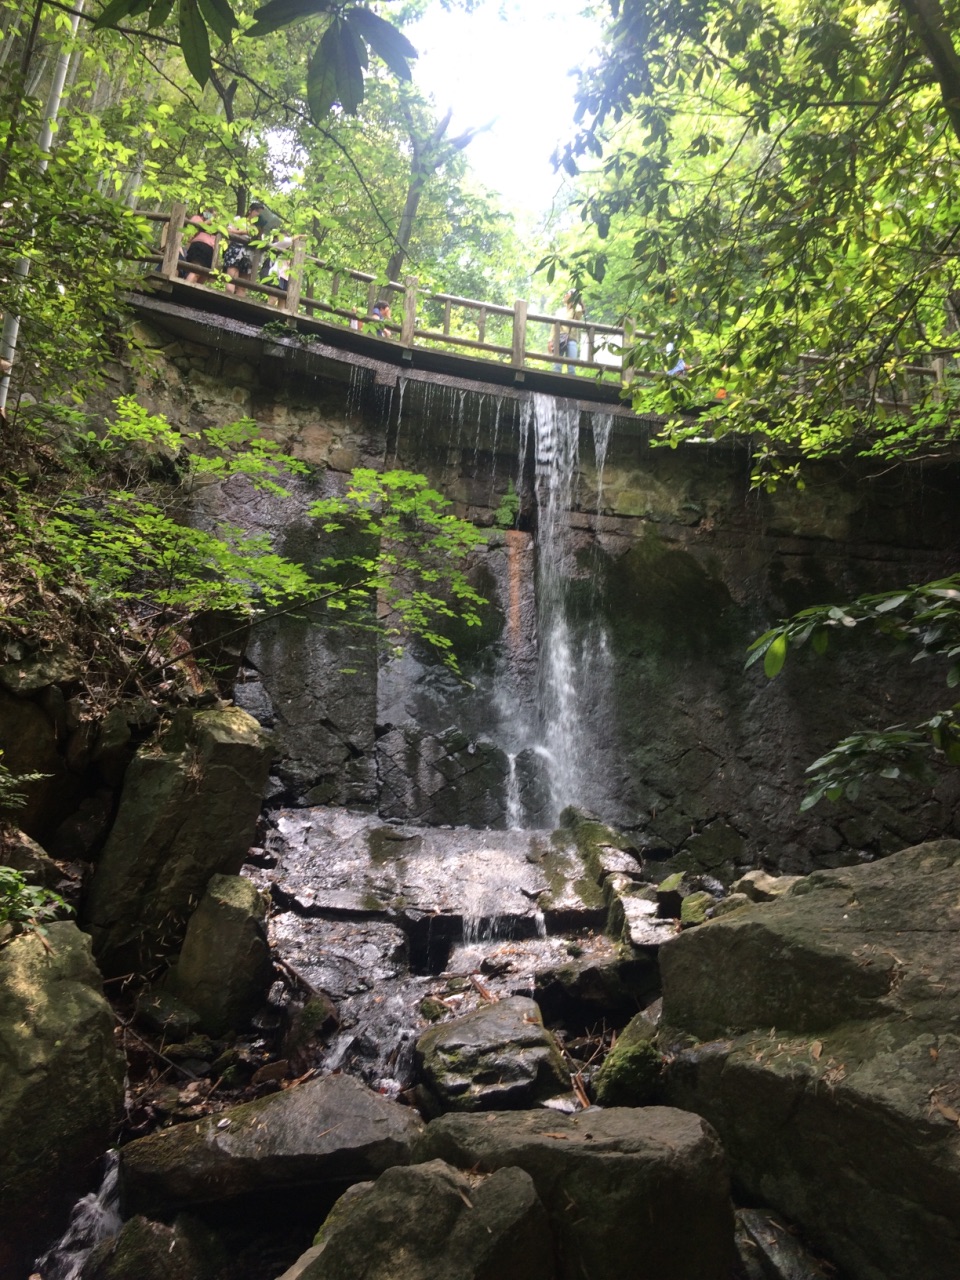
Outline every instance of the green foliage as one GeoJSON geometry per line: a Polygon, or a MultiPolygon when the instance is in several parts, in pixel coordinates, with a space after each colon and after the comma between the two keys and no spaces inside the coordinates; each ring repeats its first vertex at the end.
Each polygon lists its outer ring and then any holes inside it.
{"type": "Polygon", "coordinates": [[[570,170],[582,169],[582,217],[591,230],[564,259],[585,267],[601,252],[611,297],[639,325],[630,363],[660,376],[635,382],[635,407],[671,415],[666,435],[704,437],[739,429],[768,440],[753,474],[758,485],[788,476],[779,454],[815,455],[849,448],[894,457],[944,447],[958,435],[960,390],[953,364],[939,382],[929,375],[934,357],[952,361],[958,349],[955,318],[960,272],[955,246],[960,204],[960,62],[950,36],[956,12],[925,28],[914,0],[884,0],[879,5],[821,0],[801,14],[784,0],[612,0],[611,44],[600,67],[583,78],[580,95],[581,134],[562,158],[570,170]],[[675,342],[691,369],[683,379],[665,376],[662,355],[667,341],[675,342]]]}
{"type": "MultiPolygon", "coordinates": [[[[949,687],[960,685],[960,574],[895,591],[863,595],[843,606],[825,605],[806,608],[760,636],[749,646],[747,667],[762,659],[765,673],[771,679],[781,672],[789,652],[810,644],[816,654],[824,654],[832,634],[842,634],[865,624],[913,654],[913,661],[932,657],[948,661],[946,680],[949,687]]],[[[864,778],[877,777],[888,780],[912,780],[929,783],[935,779],[930,766],[931,759],[960,766],[960,703],[940,711],[911,728],[901,725],[849,735],[807,768],[812,784],[800,807],[805,810],[824,799],[857,798],[864,778]]]]}
{"type": "MultiPolygon", "coordinates": [[[[19,789],[23,786],[41,780],[49,775],[35,772],[12,774],[0,759],[0,814],[8,814],[13,811],[24,807],[29,797],[19,789]]],[[[0,757],[4,754],[0,749],[0,757]]]]}
{"type": "MultiPolygon", "coordinates": [[[[243,30],[244,37],[265,37],[293,23],[315,22],[323,31],[308,60],[306,92],[314,120],[322,120],[337,101],[346,114],[356,115],[364,96],[364,75],[371,53],[383,60],[398,79],[410,80],[409,62],[418,55],[408,39],[395,27],[368,8],[333,0],[269,0],[254,12],[254,23],[243,30]]],[[[178,38],[183,57],[194,80],[203,88],[213,75],[210,34],[227,46],[242,23],[227,0],[177,0],[178,38]]],[[[95,22],[96,29],[109,28],[146,13],[146,30],[164,25],[169,15],[172,0],[111,0],[95,22]]]]}
{"type": "Polygon", "coordinates": [[[511,528],[515,526],[520,507],[520,500],[512,479],[509,479],[506,491],[501,499],[494,516],[495,524],[501,528],[511,528]]]}
{"type": "Polygon", "coordinates": [[[4,940],[8,942],[12,936],[28,932],[45,934],[44,923],[72,910],[58,894],[45,888],[28,885],[22,874],[10,867],[0,866],[0,929],[7,935],[4,940]]]}
{"type": "MultiPolygon", "coordinates": [[[[442,625],[454,617],[476,626],[482,598],[471,588],[460,566],[484,535],[451,512],[449,503],[421,477],[404,472],[355,471],[344,494],[315,503],[309,513],[321,523],[330,551],[313,570],[274,551],[268,537],[221,524],[214,532],[189,522],[189,498],[194,483],[238,476],[282,499],[290,494],[280,481],[307,468],[259,435],[251,419],[181,437],[162,416],[149,414],[133,398],[120,397],[113,422],[96,432],[73,419],[59,445],[57,459],[73,458],[70,472],[35,490],[21,484],[10,489],[4,567],[9,581],[28,581],[39,601],[63,599],[65,590],[83,606],[112,618],[106,630],[128,677],[141,681],[194,654],[185,637],[195,617],[213,612],[248,621],[297,608],[323,609],[328,618],[352,625],[374,626],[392,638],[412,635],[436,650],[456,670],[456,658],[442,625]],[[382,628],[374,621],[378,600],[390,613],[382,628]]],[[[40,618],[20,617],[22,627],[41,626],[40,618]]]]}
{"type": "Polygon", "coordinates": [[[382,600],[390,616],[385,628],[388,635],[413,634],[437,651],[454,670],[459,669],[450,638],[443,633],[444,620],[459,618],[469,627],[482,624],[477,610],[485,603],[460,567],[471,553],[486,542],[482,532],[452,512],[451,504],[420,475],[402,471],[379,473],[369,469],[355,469],[343,496],[321,500],[311,506],[309,514],[320,522],[324,533],[335,534],[348,529],[362,536],[368,550],[349,557],[326,558],[324,567],[346,579],[340,590],[327,595],[327,606],[339,610],[368,606],[373,592],[382,600]]]}

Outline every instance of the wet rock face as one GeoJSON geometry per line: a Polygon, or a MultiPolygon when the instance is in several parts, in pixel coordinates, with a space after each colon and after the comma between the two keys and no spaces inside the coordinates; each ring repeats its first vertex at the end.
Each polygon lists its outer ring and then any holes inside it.
{"type": "Polygon", "coordinates": [[[411,1149],[423,1126],[414,1112],[395,1105],[347,1076],[331,1076],[301,1085],[199,1122],[161,1131],[126,1145],[121,1152],[121,1205],[125,1215],[140,1212],[158,1216],[181,1208],[229,1202],[247,1193],[341,1186],[373,1177],[391,1166],[408,1163],[411,1149]]]}
{"type": "Polygon", "coordinates": [[[665,1087],[671,1103],[696,1110],[716,1125],[737,1177],[752,1195],[784,1213],[855,1280],[884,1280],[904,1274],[930,1280],[960,1272],[960,1240],[955,1206],[960,1202],[960,1089],[960,841],[942,840],[904,850],[872,865],[813,874],[773,901],[750,905],[684,934],[661,949],[665,1011],[661,1045],[670,1055],[665,1087]],[[678,1029],[706,1042],[699,1044],[678,1038],[678,1029]]]}
{"type": "Polygon", "coordinates": [[[414,724],[393,728],[379,738],[377,745],[380,785],[379,811],[385,817],[413,820],[419,823],[466,825],[480,827],[505,825],[505,795],[508,766],[506,754],[491,743],[470,741],[459,729],[433,736],[414,724]]]}
{"type": "Polygon", "coordinates": [[[389,1170],[374,1183],[358,1185],[342,1197],[324,1224],[317,1247],[297,1274],[300,1280],[355,1280],[390,1276],[392,1280],[542,1280],[555,1280],[552,1245],[547,1216],[530,1177],[518,1168],[505,1168],[485,1176],[464,1174],[438,1159],[414,1166],[389,1170]]]}
{"type": "Polygon", "coordinates": [[[496,934],[502,937],[534,937],[543,932],[545,915],[565,913],[579,924],[602,924],[606,915],[602,897],[574,848],[555,845],[547,832],[457,830],[391,826],[368,816],[330,808],[280,812],[266,844],[278,861],[267,873],[275,899],[305,917],[339,913],[397,922],[410,937],[413,967],[429,967],[427,933],[435,942],[469,940],[496,934]]]}
{"type": "Polygon", "coordinates": [[[48,925],[46,940],[35,934],[23,934],[0,948],[0,1275],[27,1275],[30,1262],[48,1240],[54,1218],[91,1185],[99,1158],[112,1139],[122,1110],[124,1066],[114,1044],[112,1012],[102,995],[101,977],[91,959],[89,939],[70,921],[48,925]]]}
{"type": "Polygon", "coordinates": [[[430,1123],[415,1149],[415,1161],[441,1159],[459,1168],[487,1172],[511,1166],[528,1172],[549,1215],[557,1253],[559,1280],[621,1280],[627,1258],[635,1280],[729,1280],[733,1251],[733,1218],[724,1156],[712,1128],[695,1115],[660,1107],[592,1110],[573,1117],[541,1112],[446,1115],[430,1123]]]}
{"type": "Polygon", "coordinates": [[[97,1246],[84,1264],[81,1280],[167,1280],[216,1280],[226,1260],[223,1249],[209,1231],[183,1214],[171,1225],[155,1222],[138,1215],[126,1222],[117,1235],[97,1246]]]}
{"type": "Polygon", "coordinates": [[[415,1083],[414,1043],[432,1023],[468,1014],[493,999],[535,996],[549,1018],[585,1028],[609,1017],[626,1019],[656,993],[655,953],[624,948],[600,932],[609,912],[600,882],[626,859],[639,876],[638,860],[607,845],[601,856],[585,858],[570,833],[443,830],[389,824],[371,816],[321,808],[280,811],[259,867],[244,871],[283,908],[269,922],[270,939],[279,956],[309,988],[336,1001],[340,1026],[321,1052],[322,1070],[347,1070],[393,1095],[415,1083]]]}
{"type": "Polygon", "coordinates": [[[489,1004],[463,1017],[441,1024],[421,1035],[416,1047],[421,1078],[444,1110],[472,1111],[514,1107],[528,1107],[570,1091],[570,1079],[553,1036],[544,1028],[538,1006],[533,1000],[515,997],[489,1004]]]}

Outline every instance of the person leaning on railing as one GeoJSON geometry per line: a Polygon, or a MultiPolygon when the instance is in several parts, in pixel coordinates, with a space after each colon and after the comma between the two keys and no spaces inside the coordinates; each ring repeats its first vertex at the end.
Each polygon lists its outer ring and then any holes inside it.
{"type": "MultiPolygon", "coordinates": [[[[565,294],[563,309],[558,315],[559,320],[568,322],[558,327],[558,349],[556,354],[563,360],[577,361],[579,351],[579,332],[570,322],[584,320],[584,311],[578,292],[570,291],[565,294]]],[[[568,362],[567,373],[576,373],[575,369],[568,362]]],[[[554,364],[554,371],[561,372],[561,364],[554,364]]]]}
{"type": "Polygon", "coordinates": [[[184,257],[185,262],[207,269],[203,272],[187,271],[184,277],[185,281],[190,283],[205,282],[208,278],[208,272],[212,269],[214,253],[219,232],[213,230],[210,226],[214,219],[214,214],[210,212],[196,213],[187,222],[187,226],[194,226],[196,229],[187,247],[184,257]]]}

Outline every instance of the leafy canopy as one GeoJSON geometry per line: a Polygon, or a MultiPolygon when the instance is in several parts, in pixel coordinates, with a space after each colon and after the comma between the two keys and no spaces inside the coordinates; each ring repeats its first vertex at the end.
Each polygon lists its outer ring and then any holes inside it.
{"type": "Polygon", "coordinates": [[[953,34],[960,26],[957,0],[816,1],[801,7],[792,0],[611,0],[610,46],[602,65],[582,80],[579,98],[580,133],[562,157],[569,170],[583,169],[583,215],[593,234],[579,248],[581,262],[597,276],[615,260],[619,287],[643,335],[630,357],[637,370],[664,370],[664,345],[675,342],[692,368],[685,378],[660,376],[635,382],[635,406],[670,413],[673,438],[748,430],[769,440],[754,480],[777,479],[783,452],[814,454],[850,447],[898,457],[954,441],[960,403],[953,367],[940,382],[914,368],[960,351],[956,310],[960,295],[960,59],[953,34]]]}
{"type": "MultiPolygon", "coordinates": [[[[311,21],[323,32],[308,59],[306,93],[312,114],[317,121],[325,117],[336,101],[347,114],[356,114],[364,96],[364,75],[371,53],[382,59],[400,80],[411,79],[409,62],[417,56],[414,47],[403,33],[371,9],[337,0],[269,0],[254,11],[254,22],[241,31],[245,38],[263,37],[293,23],[311,21]]],[[[176,0],[179,43],[189,71],[201,88],[212,77],[211,36],[228,46],[242,22],[228,0],[176,0]]],[[[164,25],[171,14],[175,0],[111,0],[96,20],[95,28],[105,28],[145,15],[147,32],[164,25]]]]}

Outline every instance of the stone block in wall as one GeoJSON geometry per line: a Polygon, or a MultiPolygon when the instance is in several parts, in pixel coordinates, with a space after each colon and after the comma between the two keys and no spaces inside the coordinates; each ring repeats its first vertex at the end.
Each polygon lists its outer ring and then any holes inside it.
{"type": "Polygon", "coordinates": [[[252,840],[270,763],[269,737],[246,712],[236,707],[179,714],[167,736],[142,747],[128,768],[117,817],[97,865],[83,912],[83,924],[92,934],[95,952],[106,971],[117,973],[149,964],[179,948],[187,919],[214,874],[236,875],[252,840]]]}
{"type": "Polygon", "coordinates": [[[47,838],[67,814],[75,808],[81,793],[80,779],[70,771],[59,751],[55,724],[39,705],[30,698],[15,696],[0,688],[0,749],[3,763],[13,774],[42,773],[45,777],[22,788],[28,799],[25,806],[17,811],[17,823],[30,835],[42,841],[47,838]]]}

